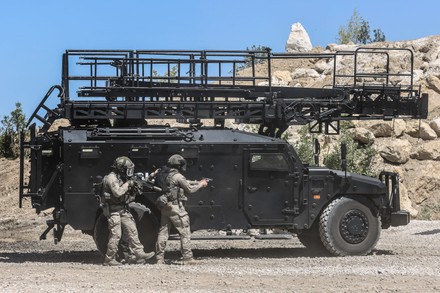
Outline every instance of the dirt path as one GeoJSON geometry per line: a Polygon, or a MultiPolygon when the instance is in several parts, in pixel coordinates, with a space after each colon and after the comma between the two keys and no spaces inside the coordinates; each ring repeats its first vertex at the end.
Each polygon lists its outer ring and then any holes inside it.
{"type": "Polygon", "coordinates": [[[372,254],[364,257],[327,257],[316,255],[304,248],[296,238],[288,240],[226,240],[218,241],[197,240],[193,241],[194,253],[199,260],[199,264],[183,266],[178,264],[178,241],[170,241],[168,255],[169,263],[165,265],[125,265],[121,267],[105,267],[101,266],[102,256],[96,251],[93,241],[90,237],[68,228],[60,244],[54,245],[51,239],[38,242],[38,236],[42,231],[44,226],[37,226],[33,229],[14,231],[0,231],[0,292],[7,292],[122,292],[144,291],[148,292],[345,292],[440,292],[440,221],[413,221],[409,226],[382,231],[381,239],[372,254]]]}

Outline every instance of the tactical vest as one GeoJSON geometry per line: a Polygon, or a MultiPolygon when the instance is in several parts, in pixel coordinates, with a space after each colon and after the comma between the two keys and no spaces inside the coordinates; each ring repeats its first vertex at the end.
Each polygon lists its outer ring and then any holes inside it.
{"type": "MultiPolygon", "coordinates": [[[[106,203],[109,205],[110,211],[116,211],[125,208],[125,206],[126,196],[116,197],[113,195],[109,187],[107,186],[111,183],[108,182],[108,178],[106,175],[103,180],[104,186],[104,194],[108,193],[106,194],[110,195],[106,197],[106,203]]],[[[118,177],[117,175],[116,178],[118,178],[119,184],[122,182],[118,177]]]]}
{"type": "Polygon", "coordinates": [[[181,175],[180,174],[177,170],[173,169],[172,169],[169,174],[166,180],[169,190],[166,194],[167,198],[167,200],[173,204],[178,204],[179,200],[182,198],[183,194],[180,187],[175,179],[177,175],[181,175]]]}

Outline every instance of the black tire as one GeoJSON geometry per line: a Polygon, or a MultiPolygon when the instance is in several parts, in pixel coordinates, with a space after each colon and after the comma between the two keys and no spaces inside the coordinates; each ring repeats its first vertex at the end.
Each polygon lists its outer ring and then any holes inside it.
{"type": "Polygon", "coordinates": [[[147,208],[143,205],[138,203],[131,203],[130,206],[130,210],[136,222],[140,242],[144,245],[144,251],[147,252],[155,251],[155,247],[159,230],[159,224],[158,220],[154,214],[147,208]]]}
{"type": "Polygon", "coordinates": [[[302,230],[301,233],[298,233],[297,236],[299,240],[306,248],[311,250],[311,252],[320,254],[327,253],[328,253],[320,237],[319,230],[319,224],[318,226],[317,220],[312,226],[311,228],[306,230],[302,230]]]}
{"type": "Polygon", "coordinates": [[[102,214],[96,219],[93,236],[97,248],[101,253],[104,256],[107,250],[108,236],[109,235],[107,218],[102,214]]]}
{"type": "MultiPolygon", "coordinates": [[[[158,234],[159,226],[158,222],[154,214],[151,214],[148,209],[144,206],[140,204],[135,203],[130,205],[130,210],[136,223],[137,228],[140,242],[143,244],[145,252],[155,251],[155,246],[158,234]]],[[[101,214],[96,221],[95,224],[93,237],[98,250],[104,255],[106,254],[109,234],[107,218],[102,214],[101,214]]],[[[122,243],[124,240],[122,239],[120,246],[119,250],[120,250],[119,254],[122,255],[124,250],[125,245],[122,243]]]]}
{"type": "Polygon", "coordinates": [[[329,252],[336,256],[365,255],[370,253],[377,243],[380,236],[381,228],[381,221],[376,209],[366,202],[362,203],[354,199],[346,197],[341,197],[330,203],[321,215],[319,223],[319,229],[320,237],[324,245],[329,252]]]}

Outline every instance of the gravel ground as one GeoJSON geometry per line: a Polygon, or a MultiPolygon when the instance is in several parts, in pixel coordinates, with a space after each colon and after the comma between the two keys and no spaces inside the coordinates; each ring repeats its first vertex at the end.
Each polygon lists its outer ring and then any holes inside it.
{"type": "Polygon", "coordinates": [[[174,240],[169,242],[167,255],[168,265],[126,265],[119,267],[105,267],[101,265],[103,258],[95,248],[92,238],[77,231],[67,228],[62,241],[56,245],[50,239],[39,242],[38,238],[45,226],[38,221],[32,225],[15,229],[0,230],[0,292],[131,292],[135,291],[152,292],[411,292],[440,292],[440,221],[414,221],[407,226],[383,230],[381,238],[376,248],[370,255],[361,257],[329,257],[317,255],[303,247],[296,238],[285,240],[261,240],[253,238],[249,240],[193,240],[194,254],[198,261],[197,265],[179,265],[179,242],[174,240]]]}

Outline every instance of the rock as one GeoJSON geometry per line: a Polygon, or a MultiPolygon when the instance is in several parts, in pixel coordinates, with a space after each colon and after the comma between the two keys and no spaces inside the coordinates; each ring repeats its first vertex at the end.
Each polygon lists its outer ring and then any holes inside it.
{"type": "MultiPolygon", "coordinates": [[[[430,75],[426,80],[429,87],[438,93],[440,93],[440,79],[433,75],[430,75]]],[[[439,65],[438,66],[440,72],[440,59],[439,61],[439,65]]]]}
{"type": "Polygon", "coordinates": [[[320,75],[317,71],[313,69],[308,69],[301,68],[294,70],[291,75],[292,80],[293,79],[304,78],[319,78],[320,76],[320,75]]]}
{"type": "Polygon", "coordinates": [[[327,45],[326,50],[329,51],[335,52],[336,51],[353,51],[357,49],[359,47],[351,42],[347,44],[340,44],[332,43],[327,45]]]}
{"type": "Polygon", "coordinates": [[[313,46],[312,45],[308,34],[302,25],[299,22],[294,24],[291,27],[291,31],[285,46],[286,52],[292,53],[293,52],[306,52],[312,50],[313,46]]]}
{"type": "Polygon", "coordinates": [[[393,134],[393,129],[389,122],[384,122],[386,121],[382,122],[377,122],[371,125],[369,128],[376,138],[377,137],[391,137],[393,134]]]}
{"type": "Polygon", "coordinates": [[[319,60],[319,61],[315,63],[314,68],[317,73],[322,74],[328,75],[333,73],[333,63],[331,62],[327,62],[324,60],[319,60]]]}
{"type": "Polygon", "coordinates": [[[406,128],[406,122],[404,120],[400,119],[396,119],[394,120],[393,121],[393,131],[395,136],[398,137],[402,136],[403,135],[406,128]]]}
{"type": "Polygon", "coordinates": [[[429,124],[430,127],[436,132],[437,136],[440,136],[440,117],[436,117],[438,118],[433,119],[429,124]]]}
{"type": "Polygon", "coordinates": [[[433,160],[440,161],[440,141],[438,140],[433,140],[435,141],[430,141],[422,144],[418,144],[413,150],[411,154],[411,158],[419,160],[433,160]]]}
{"type": "Polygon", "coordinates": [[[412,120],[407,122],[407,126],[405,132],[409,135],[415,138],[420,138],[424,140],[432,140],[437,138],[437,134],[436,133],[426,122],[422,121],[416,121],[412,120]]]}
{"type": "Polygon", "coordinates": [[[382,145],[379,151],[380,156],[387,161],[393,163],[401,164],[406,163],[409,159],[410,157],[411,145],[408,140],[390,140],[386,145],[382,145]]]}
{"type": "Polygon", "coordinates": [[[71,126],[70,121],[68,119],[62,118],[54,121],[48,130],[48,132],[52,132],[56,131],[61,127],[67,127],[71,126]]]}
{"type": "Polygon", "coordinates": [[[400,200],[401,210],[405,210],[409,212],[411,217],[414,218],[416,218],[418,214],[418,211],[414,208],[412,207],[412,203],[410,197],[409,199],[408,191],[405,185],[401,183],[399,185],[400,196],[400,200]]]}
{"type": "Polygon", "coordinates": [[[374,139],[375,139],[374,135],[371,131],[367,129],[362,127],[358,127],[358,128],[349,129],[348,132],[349,132],[353,135],[353,139],[361,143],[365,144],[374,143],[374,139]]]}
{"type": "Polygon", "coordinates": [[[285,86],[287,86],[292,80],[291,74],[290,71],[285,70],[283,71],[275,71],[272,75],[272,85],[285,86]]]}
{"type": "Polygon", "coordinates": [[[420,210],[420,205],[428,204],[424,207],[431,209],[434,202],[438,204],[440,197],[439,186],[440,188],[440,174],[434,171],[440,168],[440,161],[425,161],[422,163],[419,161],[410,161],[405,166],[406,171],[408,174],[408,179],[406,185],[408,189],[408,195],[414,205],[418,205],[418,209],[420,210]]]}
{"type": "Polygon", "coordinates": [[[423,70],[414,70],[414,77],[413,82],[416,83],[420,81],[424,76],[424,74],[423,70]]]}

